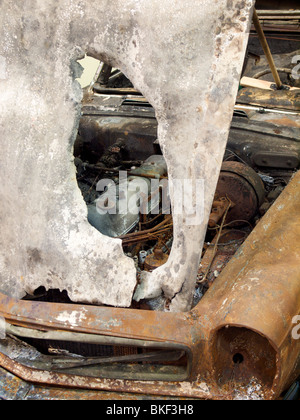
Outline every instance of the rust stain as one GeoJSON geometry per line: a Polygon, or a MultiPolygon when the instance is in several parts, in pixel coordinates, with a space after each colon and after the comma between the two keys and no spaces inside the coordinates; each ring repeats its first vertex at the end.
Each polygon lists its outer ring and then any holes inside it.
{"type": "Polygon", "coordinates": [[[270,120],[271,123],[281,126],[285,126],[290,127],[300,128],[300,122],[293,120],[287,117],[283,117],[285,118],[275,119],[270,120]]]}

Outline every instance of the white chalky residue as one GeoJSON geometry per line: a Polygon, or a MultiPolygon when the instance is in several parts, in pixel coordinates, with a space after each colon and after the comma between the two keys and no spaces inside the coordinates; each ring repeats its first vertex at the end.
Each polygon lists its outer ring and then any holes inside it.
{"type": "Polygon", "coordinates": [[[2,317],[0,317],[0,340],[2,340],[6,338],[6,328],[5,319],[2,317]]]}
{"type": "Polygon", "coordinates": [[[63,311],[57,318],[57,320],[61,322],[70,324],[72,326],[77,326],[83,321],[86,319],[86,316],[84,312],[82,311],[75,311],[71,312],[67,311],[63,311]]]}
{"type": "Polygon", "coordinates": [[[264,399],[264,395],[263,391],[262,386],[261,384],[257,382],[255,378],[252,378],[248,386],[244,388],[237,390],[235,396],[234,400],[262,400],[264,399]]]}
{"type": "Polygon", "coordinates": [[[7,76],[7,67],[6,58],[2,56],[0,56],[0,80],[6,80],[7,76]]]}

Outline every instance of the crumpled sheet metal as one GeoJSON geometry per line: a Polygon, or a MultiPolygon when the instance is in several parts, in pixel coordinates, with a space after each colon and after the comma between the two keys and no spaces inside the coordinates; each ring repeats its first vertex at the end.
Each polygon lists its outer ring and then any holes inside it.
{"type": "Polygon", "coordinates": [[[193,355],[190,379],[182,382],[136,381],[127,381],[80,377],[52,372],[36,371],[21,365],[0,352],[0,362],[3,367],[27,381],[75,388],[94,389],[104,391],[184,397],[223,399],[228,398],[247,398],[254,388],[260,390],[258,397],[265,399],[277,399],[300,374],[300,340],[293,336],[294,318],[300,314],[300,257],[299,242],[300,172],[298,172],[283,193],[247,239],[237,254],[229,263],[198,305],[189,313],[167,313],[76,305],[56,304],[14,300],[0,293],[0,315],[7,323],[47,331],[59,330],[126,338],[163,343],[170,343],[188,347],[193,355]],[[237,354],[239,363],[233,363],[237,354]]]}
{"type": "Polygon", "coordinates": [[[40,385],[26,382],[5,370],[0,368],[0,399],[7,400],[22,400],[20,401],[29,400],[48,400],[52,401],[63,400],[63,401],[68,400],[74,401],[80,400],[91,401],[95,400],[114,401],[112,400],[118,401],[122,400],[131,401],[141,400],[143,401],[151,399],[151,401],[156,400],[168,400],[170,397],[144,395],[138,394],[120,393],[114,392],[89,390],[85,389],[77,389],[40,385]]]}
{"type": "MultiPolygon", "coordinates": [[[[279,396],[278,392],[288,383],[300,376],[300,340],[295,332],[296,325],[294,320],[298,322],[300,311],[300,243],[299,239],[300,231],[299,215],[300,203],[300,174],[299,170],[290,183],[258,225],[204,297],[201,303],[201,310],[208,313],[215,312],[214,330],[211,334],[211,338],[215,343],[215,350],[219,345],[218,352],[214,355],[216,363],[223,365],[220,370],[225,370],[225,366],[230,362],[230,354],[226,356],[221,336],[227,328],[236,327],[245,328],[260,335],[266,339],[264,346],[267,354],[260,354],[262,366],[257,367],[261,374],[273,363],[273,376],[270,384],[271,394],[279,396]]],[[[245,362],[251,362],[251,356],[246,348],[245,362]]]]}
{"type": "MultiPolygon", "coordinates": [[[[181,2],[174,0],[116,0],[112,2],[101,0],[17,1],[3,0],[1,4],[0,25],[1,44],[0,49],[0,132],[1,146],[0,169],[1,182],[0,191],[1,204],[0,217],[0,290],[17,298],[41,286],[67,290],[71,300],[125,307],[130,305],[136,284],[136,274],[133,261],[123,255],[121,242],[103,236],[87,223],[87,210],[76,182],[72,151],[80,116],[81,89],[74,79],[80,73],[76,61],[86,53],[110,63],[124,72],[155,108],[159,124],[159,140],[167,162],[171,182],[175,179],[205,179],[205,199],[204,220],[200,215],[191,227],[187,222],[188,214],[174,216],[174,245],[168,263],[147,278],[139,291],[138,297],[147,297],[164,293],[171,301],[170,310],[183,311],[190,308],[204,236],[225,147],[247,42],[253,4],[255,0],[221,0],[217,2],[188,0],[181,2]]],[[[189,201],[196,204],[195,193],[189,201]]]]}

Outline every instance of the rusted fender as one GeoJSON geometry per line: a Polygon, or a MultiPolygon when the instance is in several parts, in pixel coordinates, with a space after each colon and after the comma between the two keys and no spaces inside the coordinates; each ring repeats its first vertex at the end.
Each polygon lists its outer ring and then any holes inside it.
{"type": "Polygon", "coordinates": [[[205,313],[209,318],[213,318],[211,334],[209,341],[212,346],[214,368],[219,382],[226,381],[228,366],[232,365],[233,357],[239,355],[243,361],[239,367],[240,374],[248,378],[254,373],[264,378],[268,385],[271,397],[279,395],[283,388],[300,374],[300,339],[297,338],[295,321],[300,313],[300,230],[299,212],[300,208],[300,172],[298,172],[288,186],[222,273],[195,310],[199,315],[205,313]]]}

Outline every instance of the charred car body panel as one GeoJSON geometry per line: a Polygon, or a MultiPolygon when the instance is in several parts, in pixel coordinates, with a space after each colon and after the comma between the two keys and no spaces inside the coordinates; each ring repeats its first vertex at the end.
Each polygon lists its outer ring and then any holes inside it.
{"type": "MultiPolygon", "coordinates": [[[[163,73],[145,72],[146,80],[140,81],[141,73],[131,69],[132,57],[119,58],[110,38],[98,39],[88,36],[79,44],[93,40],[94,54],[124,68],[155,106],[156,112],[140,93],[129,87],[122,90],[107,89],[84,97],[78,140],[74,143],[78,184],[86,179],[86,171],[97,173],[86,192],[92,191],[99,176],[125,167],[132,177],[165,178],[165,170],[153,172],[146,166],[165,155],[170,179],[178,175],[204,175],[209,184],[206,192],[205,221],[194,233],[181,216],[139,220],[139,229],[123,234],[116,243],[103,236],[101,241],[96,240],[98,233],[88,225],[83,201],[77,188],[75,197],[66,193],[68,184],[59,185],[63,174],[68,182],[75,169],[60,170],[70,155],[70,148],[62,147],[63,158],[58,160],[57,137],[69,141],[74,112],[69,95],[63,99],[72,117],[65,129],[56,107],[47,127],[53,138],[38,152],[36,170],[45,181],[54,180],[53,167],[61,174],[52,186],[56,202],[60,196],[59,217],[53,214],[51,205],[42,206],[45,197],[53,197],[48,188],[41,188],[41,204],[31,203],[32,217],[36,222],[38,211],[46,214],[36,227],[38,234],[24,240],[27,256],[22,271],[11,264],[12,246],[8,249],[2,276],[10,269],[10,277],[2,281],[0,291],[0,364],[1,398],[34,398],[33,392],[41,398],[129,399],[134,398],[188,398],[221,399],[248,398],[277,399],[300,374],[300,341],[294,338],[295,320],[300,311],[298,218],[300,201],[299,154],[299,114],[297,109],[298,93],[289,95],[290,100],[278,110],[279,99],[272,94],[253,105],[251,99],[257,99],[257,92],[245,89],[240,92],[231,128],[223,165],[219,174],[232,107],[238,70],[224,56],[226,51],[235,51],[237,63],[241,64],[246,37],[237,35],[231,48],[222,46],[221,38],[231,42],[230,33],[246,31],[253,2],[223,2],[227,12],[234,6],[239,23],[232,25],[221,15],[223,31],[216,27],[216,63],[225,65],[233,71],[228,80],[219,74],[203,102],[203,90],[194,96],[182,93],[178,86],[164,86],[163,73]],[[132,280],[133,262],[121,252],[121,242],[127,251],[142,252],[140,243],[149,243],[147,259],[138,262],[137,277],[132,280]],[[62,236],[74,264],[71,268],[60,241],[54,241],[53,233],[62,236]],[[96,255],[96,268],[101,270],[101,281],[89,283],[95,272],[95,254],[91,257],[91,248],[96,255]],[[155,76],[160,89],[168,89],[161,96],[152,90],[155,76]],[[47,276],[36,281],[39,271],[42,266],[48,266],[47,276]],[[201,249],[204,235],[213,241],[206,242],[200,267],[201,249]],[[53,232],[41,245],[40,232],[53,232]],[[78,280],[74,287],[65,280],[73,274],[78,280]],[[110,261],[117,256],[118,269],[113,272],[110,261]],[[163,292],[162,306],[151,301],[163,292]],[[101,302],[116,306],[128,306],[132,309],[99,306],[101,302]],[[51,270],[53,258],[55,267],[65,266],[65,272],[51,270]],[[206,162],[204,158],[213,154],[217,163],[206,162]],[[113,282],[120,285],[118,293],[111,291],[113,282]],[[201,102],[195,119],[193,106],[201,102]],[[138,276],[145,268],[146,282],[138,276]],[[204,126],[200,116],[209,116],[204,126]],[[104,55],[102,49],[107,41],[109,46],[104,55]],[[72,214],[66,211],[73,202],[72,214]],[[131,301],[134,288],[136,303],[131,301]],[[53,133],[51,123],[59,128],[53,133]],[[29,293],[21,300],[23,290],[29,293]],[[50,222],[46,230],[42,222],[50,222]],[[205,132],[199,137],[200,126],[205,132]],[[211,232],[206,231],[207,221],[211,232]]],[[[35,55],[30,32],[34,25],[29,18],[23,21],[20,61],[27,55],[27,76],[32,74],[30,61],[35,55]]],[[[42,110],[30,118],[24,152],[27,158],[43,122],[42,110]]],[[[90,7],[73,9],[62,3],[58,12],[60,20],[69,11],[68,18],[78,30],[82,16],[90,16],[90,7]]],[[[28,171],[19,205],[25,202],[35,189],[28,171]]],[[[111,28],[122,41],[132,24],[127,27],[111,28]]],[[[13,73],[17,70],[6,57],[10,54],[2,49],[5,65],[13,73]]],[[[27,214],[24,226],[13,232],[32,232],[27,214]]],[[[186,68],[185,83],[199,85],[186,68]]],[[[59,58],[67,80],[68,66],[58,50],[59,58]]],[[[61,34],[67,35],[62,22],[57,42],[62,46],[61,34]]],[[[132,45],[136,48],[143,37],[132,37],[132,45]]],[[[74,42],[72,29],[68,39],[66,51],[74,42]]],[[[7,130],[12,127],[13,116],[3,123],[7,130]]],[[[12,22],[12,28],[3,27],[6,34],[19,27],[12,22]]],[[[194,62],[192,42],[188,63],[194,62]]],[[[11,78],[4,71],[3,86],[11,78]]],[[[131,16],[140,15],[140,10],[131,9],[131,16]]],[[[188,40],[195,39],[189,25],[188,40]]],[[[25,113],[24,108],[17,108],[16,116],[25,113]]],[[[24,12],[16,6],[15,12],[22,17],[24,12]]],[[[175,84],[181,81],[176,67],[175,84]]],[[[10,158],[14,155],[9,147],[5,151],[10,158]]],[[[55,80],[62,76],[55,67],[55,80]]],[[[39,19],[47,27],[43,12],[39,19]]],[[[47,94],[54,99],[56,88],[47,94]]],[[[6,0],[7,12],[13,6],[6,0]]],[[[17,153],[17,162],[22,162],[22,156],[17,153]]],[[[184,54],[176,43],[181,59],[184,54]]],[[[28,93],[25,76],[25,99],[28,93]]],[[[12,232],[8,239],[17,240],[12,232]]],[[[7,187],[1,194],[7,198],[7,187]]],[[[63,95],[67,88],[60,84],[63,95]]],[[[24,174],[25,158],[20,173],[24,174]]],[[[19,254],[23,255],[21,240],[19,254]]],[[[5,203],[2,214],[8,211],[5,203]]]]}

